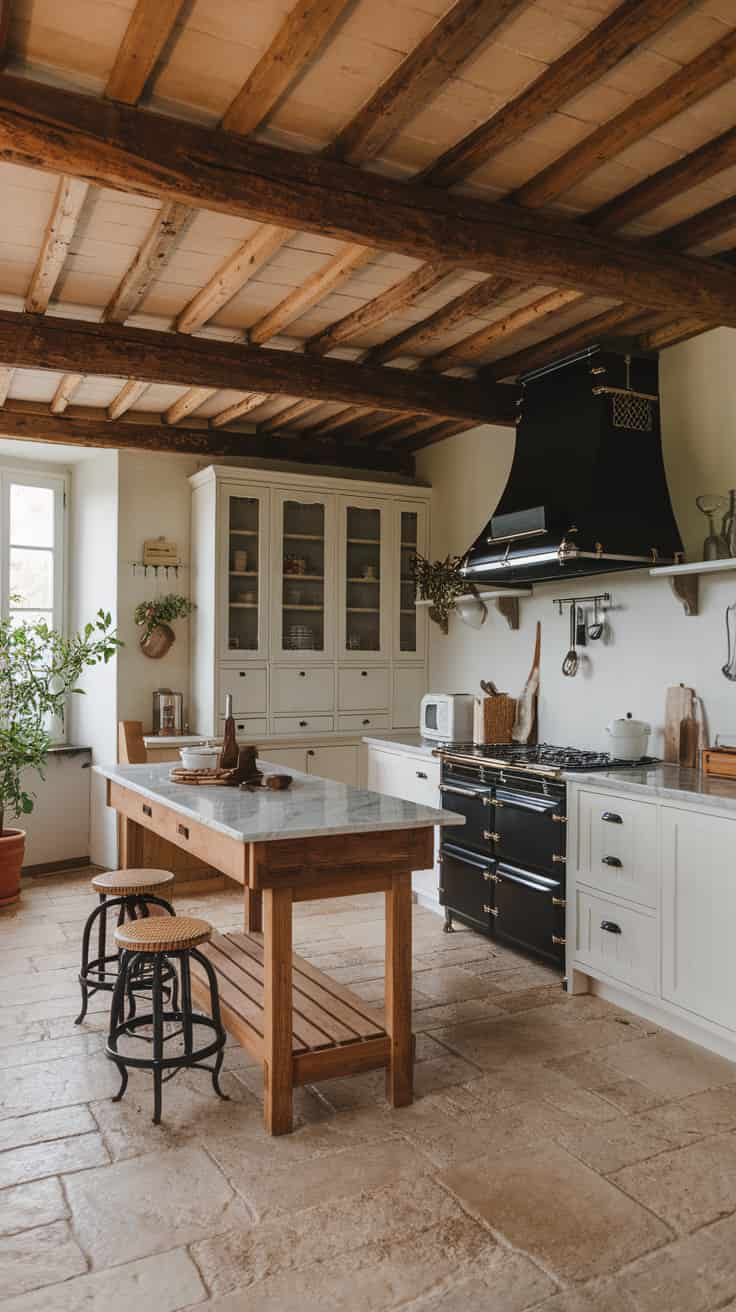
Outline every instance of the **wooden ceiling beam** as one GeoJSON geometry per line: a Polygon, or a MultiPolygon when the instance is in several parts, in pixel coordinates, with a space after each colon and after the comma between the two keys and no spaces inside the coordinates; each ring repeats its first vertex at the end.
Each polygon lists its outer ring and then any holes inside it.
{"type": "Polygon", "coordinates": [[[63,417],[50,415],[47,407],[27,402],[8,401],[0,410],[0,434],[20,440],[57,443],[86,447],[195,454],[207,459],[241,457],[280,459],[321,466],[330,465],[408,475],[413,473],[413,460],[409,452],[381,450],[377,447],[359,446],[333,441],[309,441],[301,434],[274,436],[223,429],[213,430],[206,426],[191,428],[171,428],[152,415],[146,422],[123,419],[114,423],[107,422],[105,409],[72,406],[63,417]]]}
{"type": "Polygon", "coordinates": [[[268,394],[260,393],[252,393],[228,406],[210,418],[209,423],[210,427],[215,429],[223,427],[246,415],[260,406],[269,399],[268,394]]]}
{"type": "Polygon", "coordinates": [[[525,4],[527,0],[457,0],[384,82],[338,136],[330,150],[335,156],[353,164],[361,164],[376,157],[405,124],[423,108],[469,57],[477,54],[480,48],[506,19],[525,4]]]}
{"type": "Polygon", "coordinates": [[[107,81],[105,92],[107,98],[131,105],[135,104],[141,96],[165,45],[170,36],[186,0],[138,0],[107,81]]]}
{"type": "Polygon", "coordinates": [[[70,245],[76,229],[89,187],[88,182],[63,174],[59,180],[51,212],[38,258],[25,298],[25,309],[31,313],[45,313],[69,252],[70,245]]]}
{"type": "Polygon", "coordinates": [[[271,43],[231,104],[221,123],[223,129],[230,132],[246,135],[255,130],[271,112],[291,84],[316,55],[354,0],[298,0],[283,21],[271,43]]]}
{"type": "Polygon", "coordinates": [[[107,417],[110,421],[114,421],[122,417],[148,389],[150,385],[149,382],[130,379],[124,385],[107,407],[107,417]]]}
{"type": "Polygon", "coordinates": [[[274,415],[258,422],[258,430],[262,432],[281,430],[291,427],[293,423],[304,415],[322,407],[325,402],[303,399],[291,403],[274,415]]]}
{"type": "Polygon", "coordinates": [[[346,281],[352,274],[373,259],[375,252],[360,245],[348,244],[332,256],[321,269],[310,275],[270,311],[248,330],[247,336],[250,343],[260,345],[277,335],[288,325],[346,281]]]}
{"type": "Polygon", "coordinates": [[[484,354],[493,343],[540,322],[549,315],[558,312],[583,299],[583,294],[573,291],[554,291],[530,304],[521,307],[507,315],[490,323],[475,333],[463,339],[455,345],[423,362],[423,368],[439,372],[471,362],[484,354]]]}
{"type": "Polygon", "coordinates": [[[701,320],[682,318],[654,328],[641,334],[638,339],[638,346],[643,350],[656,351],[661,350],[700,335],[712,329],[714,325],[705,323],[701,320]]]}
{"type": "Polygon", "coordinates": [[[311,359],[292,351],[257,348],[230,342],[65,318],[32,316],[0,310],[0,358],[7,365],[72,372],[83,362],[85,371],[93,374],[217,389],[230,388],[246,393],[261,392],[363,405],[372,408],[492,420],[495,415],[502,423],[509,406],[506,391],[478,387],[474,382],[424,376],[396,369],[377,369],[333,358],[311,359]]]}
{"type": "Polygon", "coordinates": [[[197,386],[187,389],[164,413],[164,422],[170,425],[175,425],[193,413],[220,389],[206,386],[197,386]]]}
{"type": "Polygon", "coordinates": [[[527,286],[505,277],[493,276],[478,283],[456,297],[427,318],[370,349],[365,356],[365,363],[381,364],[422,347],[440,334],[450,332],[462,322],[492,305],[499,304],[510,297],[524,292],[527,286]]]}
{"type": "Polygon", "coordinates": [[[515,192],[512,199],[526,208],[537,208],[566,193],[582,178],[658,127],[734,78],[736,71],[736,31],[730,31],[693,60],[610,120],[604,123],[515,192]]]}
{"type": "Polygon", "coordinates": [[[445,259],[423,264],[383,292],[310,339],[305,344],[305,350],[310,354],[324,354],[363,331],[411,305],[418,299],[443,281],[453,270],[453,266],[445,259]]]}
{"type": "Polygon", "coordinates": [[[177,244],[191,222],[195,212],[187,206],[171,201],[165,201],[153,220],[148,234],[103,312],[103,321],[122,323],[136,312],[145,299],[152,285],[169,262],[177,244]]]}
{"type": "Polygon", "coordinates": [[[462,267],[609,296],[619,295],[623,280],[635,286],[642,307],[698,315],[736,327],[736,272],[597,234],[558,216],[536,216],[510,204],[485,202],[391,179],[320,158],[281,150],[118,104],[105,105],[77,94],[4,74],[0,76],[0,157],[22,165],[68,171],[123,190],[136,190],[219,211],[280,222],[353,242],[402,252],[424,260],[445,258],[462,267]]]}
{"type": "Polygon", "coordinates": [[[485,122],[448,150],[424,172],[423,179],[436,186],[448,187],[469,176],[496,154],[586,89],[679,14],[691,6],[691,0],[625,0],[584,38],[554,62],[528,87],[485,122]]]}
{"type": "Polygon", "coordinates": [[[14,373],[14,369],[0,366],[0,406],[4,405],[8,397],[10,387],[14,373]]]}
{"type": "Polygon", "coordinates": [[[65,412],[74,395],[84,380],[84,375],[79,373],[66,373],[60,381],[50,404],[50,412],[54,415],[60,415],[65,412]]]}
{"type": "Polygon", "coordinates": [[[9,43],[11,16],[12,0],[0,0],[0,70],[5,66],[8,61],[10,54],[9,43]]]}

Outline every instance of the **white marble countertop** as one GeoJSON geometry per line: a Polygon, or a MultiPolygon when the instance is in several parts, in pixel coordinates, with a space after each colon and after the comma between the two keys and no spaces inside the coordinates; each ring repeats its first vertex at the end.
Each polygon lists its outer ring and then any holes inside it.
{"type": "Polygon", "coordinates": [[[173,783],[170,779],[171,764],[93,766],[94,771],[154,802],[163,803],[185,816],[241,842],[263,842],[296,838],[420,828],[438,825],[461,825],[465,818],[452,812],[428,807],[310,775],[286,770],[263,759],[259,763],[266,773],[289,773],[294,781],[287,791],[262,790],[244,791],[234,788],[195,787],[173,783]]]}
{"type": "Polygon", "coordinates": [[[696,804],[707,808],[736,810],[736,782],[702,774],[700,771],[673,764],[662,763],[646,767],[596,772],[565,772],[567,782],[585,785],[590,788],[646,798],[696,804]]]}
{"type": "Polygon", "coordinates": [[[363,742],[370,746],[391,750],[413,756],[431,757],[440,745],[438,742],[424,738],[418,733],[406,733],[396,737],[363,736],[363,742]]]}

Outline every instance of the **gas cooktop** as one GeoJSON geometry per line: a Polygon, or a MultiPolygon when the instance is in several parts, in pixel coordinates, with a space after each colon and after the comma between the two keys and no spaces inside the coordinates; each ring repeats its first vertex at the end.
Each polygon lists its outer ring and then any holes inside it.
{"type": "Polygon", "coordinates": [[[655,764],[656,758],[644,757],[633,760],[624,760],[612,757],[609,753],[543,744],[530,745],[514,744],[488,744],[480,746],[470,743],[449,743],[438,745],[438,753],[442,759],[460,761],[464,763],[512,768],[533,773],[543,773],[547,775],[559,775],[564,771],[590,771],[639,767],[655,764]]]}

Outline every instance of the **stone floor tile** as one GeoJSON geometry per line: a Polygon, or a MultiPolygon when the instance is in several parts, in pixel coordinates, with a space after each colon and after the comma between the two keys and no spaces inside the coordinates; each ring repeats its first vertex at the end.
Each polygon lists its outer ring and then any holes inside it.
{"type": "Polygon", "coordinates": [[[107,1164],[111,1160],[98,1133],[91,1133],[48,1142],[38,1143],[0,1153],[0,1189],[16,1184],[45,1177],[80,1171],[107,1164]]]}
{"type": "Polygon", "coordinates": [[[65,1184],[76,1233],[95,1269],[132,1260],[186,1245],[200,1238],[235,1228],[247,1230],[251,1221],[247,1207],[236,1195],[217,1166],[205,1152],[191,1145],[67,1176],[65,1184]]]}
{"type": "Polygon", "coordinates": [[[83,1275],[32,1293],[24,1294],[4,1302],[3,1312],[99,1312],[130,1312],[132,1307],[140,1312],[177,1312],[181,1309],[201,1304],[206,1292],[193,1262],[183,1249],[166,1252],[165,1257],[151,1257],[125,1264],[97,1273],[83,1275]]]}
{"type": "Polygon", "coordinates": [[[80,1105],[49,1111],[39,1112],[0,1121],[0,1152],[30,1144],[59,1139],[71,1135],[85,1134],[97,1128],[94,1118],[86,1107],[80,1105]]]}
{"type": "MultiPolygon", "coordinates": [[[[323,1081],[314,1086],[321,1096],[335,1109],[349,1107],[370,1106],[385,1099],[385,1074],[382,1069],[351,1077],[342,1077],[323,1081]]],[[[477,1069],[470,1063],[450,1052],[445,1051],[444,1055],[417,1062],[414,1072],[414,1091],[417,1098],[456,1084],[464,1084],[478,1073],[477,1069]]]]}
{"type": "Polygon", "coordinates": [[[660,1104],[662,1100],[661,1095],[654,1092],[638,1081],[627,1077],[623,1077],[602,1085],[595,1089],[597,1096],[607,1101],[622,1114],[634,1115],[648,1111],[660,1104]]]}
{"type": "Polygon", "coordinates": [[[642,1119],[648,1124],[673,1138],[681,1146],[698,1138],[725,1133],[736,1129],[736,1086],[732,1085],[695,1094],[675,1102],[664,1103],[646,1112],[642,1119]]]}
{"type": "Polygon", "coordinates": [[[471,973],[470,968],[457,965],[448,965],[437,968],[415,972],[415,979],[418,989],[435,1002],[440,1001],[444,1003],[484,997],[493,992],[488,983],[487,978],[471,973]]]}
{"type": "Polygon", "coordinates": [[[48,1063],[38,1062],[32,1065],[13,1067],[0,1071],[0,1118],[15,1117],[24,1112],[35,1112],[111,1096],[118,1091],[119,1077],[113,1065],[99,1054],[88,1057],[77,1057],[61,1059],[48,1063]]]}
{"type": "Polygon", "coordinates": [[[673,1034],[661,1032],[648,1039],[645,1045],[632,1048],[627,1042],[606,1050],[603,1059],[621,1073],[632,1077],[669,1101],[736,1081],[736,1065],[717,1055],[673,1034]]]}
{"type": "Polygon", "coordinates": [[[676,1140],[651,1125],[642,1124],[637,1118],[619,1117],[603,1124],[587,1128],[578,1127],[557,1137],[558,1142],[570,1152],[601,1174],[610,1174],[628,1165],[643,1161],[676,1145],[676,1140]]]}
{"type": "Polygon", "coordinates": [[[444,1171],[438,1178],[459,1200],[516,1248],[541,1261],[546,1270],[565,1280],[581,1280],[613,1270],[667,1241],[670,1233],[664,1224],[556,1144],[543,1144],[525,1152],[510,1152],[487,1157],[444,1171]]]}
{"type": "MultiPolygon", "coordinates": [[[[59,1181],[53,1178],[34,1181],[6,1189],[0,1196],[0,1236],[8,1236],[35,1227],[43,1226],[68,1218],[69,1212],[59,1181]]],[[[2,1277],[0,1273],[0,1289],[2,1286],[2,1277]]]]}
{"type": "Polygon", "coordinates": [[[482,1277],[474,1274],[465,1280],[445,1282],[446,1287],[422,1299],[412,1308],[412,1312],[521,1312],[532,1307],[537,1308],[555,1290],[554,1282],[523,1254],[517,1253],[499,1246],[483,1256],[482,1277]]]}
{"type": "Polygon", "coordinates": [[[40,1020],[30,1021],[17,1019],[13,1012],[12,1016],[5,1015],[0,1030],[0,1051],[7,1046],[17,1046],[25,1042],[32,1043],[47,1037],[47,1024],[40,1020]]]}
{"type": "Polygon", "coordinates": [[[490,998],[477,998],[445,1004],[437,1004],[433,1002],[427,1006],[417,1007],[414,1001],[412,1021],[415,1032],[426,1029],[430,1030],[469,1021],[485,1019],[503,1014],[490,998]]]}
{"type": "Polygon", "coordinates": [[[690,1231],[718,1218],[736,1211],[736,1133],[712,1137],[659,1155],[647,1161],[624,1168],[610,1177],[624,1190],[669,1223],[676,1231],[690,1231]]]}
{"type": "Polygon", "coordinates": [[[0,1271],[2,1275],[2,1294],[3,1302],[9,1297],[62,1281],[86,1271],[87,1263],[84,1254],[76,1242],[66,1221],[59,1221],[0,1239],[0,1271]]]}
{"type": "Polygon", "coordinates": [[[52,1061],[62,1057],[88,1054],[101,1051],[105,1045],[105,1034],[101,1031],[93,1033],[86,1033],[75,1030],[65,1036],[54,1039],[42,1039],[37,1042],[24,1042],[0,1049],[0,1068],[52,1061]]]}

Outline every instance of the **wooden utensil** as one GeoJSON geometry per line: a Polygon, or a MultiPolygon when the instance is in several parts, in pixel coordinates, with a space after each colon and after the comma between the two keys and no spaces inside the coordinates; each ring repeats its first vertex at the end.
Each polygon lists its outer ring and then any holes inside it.
{"type": "Polygon", "coordinates": [[[695,768],[697,761],[698,725],[694,715],[694,693],[690,691],[688,714],[680,720],[679,741],[679,764],[684,767],[695,768]]]}
{"type": "Polygon", "coordinates": [[[526,683],[517,703],[516,716],[512,732],[512,741],[520,743],[532,743],[536,741],[537,729],[537,701],[540,675],[541,623],[537,621],[535,643],[532,665],[526,683]]]}
{"type": "Polygon", "coordinates": [[[664,761],[670,763],[679,763],[680,753],[680,723],[691,714],[692,698],[694,694],[694,690],[682,684],[667,688],[666,694],[664,736],[664,761]]]}

